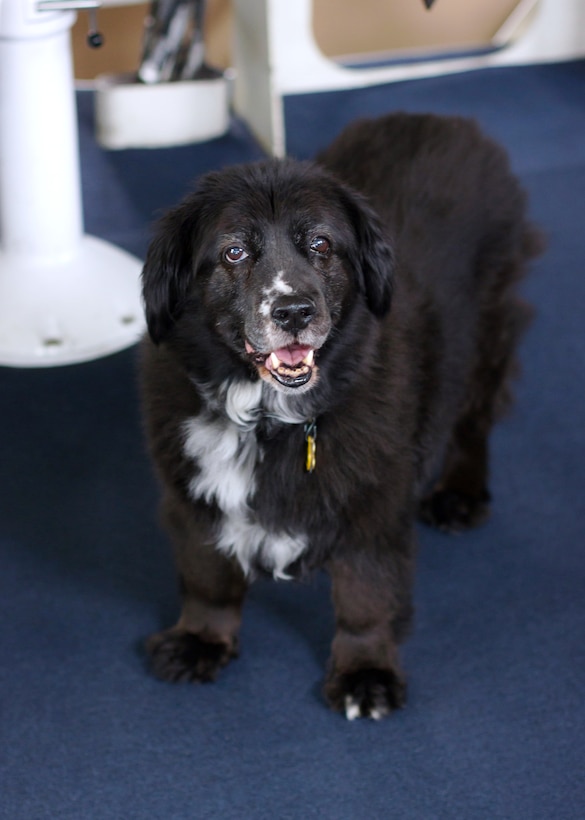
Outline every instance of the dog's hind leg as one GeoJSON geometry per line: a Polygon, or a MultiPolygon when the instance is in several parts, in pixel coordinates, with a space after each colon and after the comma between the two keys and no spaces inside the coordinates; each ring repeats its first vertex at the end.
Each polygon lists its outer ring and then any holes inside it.
{"type": "Polygon", "coordinates": [[[487,486],[488,476],[488,439],[490,427],[480,415],[475,415],[472,411],[458,421],[449,444],[441,477],[430,492],[421,500],[419,517],[426,523],[448,532],[458,532],[480,524],[489,516],[491,496],[487,486]]]}
{"type": "Polygon", "coordinates": [[[218,552],[212,544],[210,512],[202,506],[196,518],[190,505],[175,501],[166,504],[166,523],[174,542],[176,560],[178,565],[182,606],[180,618],[175,626],[151,635],[146,644],[153,673],[161,679],[171,681],[207,682],[215,679],[220,669],[238,654],[238,635],[241,619],[241,611],[248,584],[239,565],[218,552]]]}
{"type": "Polygon", "coordinates": [[[530,309],[523,303],[506,293],[500,295],[480,317],[476,362],[471,374],[463,409],[456,421],[447,448],[441,475],[429,494],[423,498],[420,507],[420,516],[423,521],[448,532],[457,532],[479,525],[489,516],[491,496],[488,488],[489,470],[489,436],[494,423],[510,403],[510,380],[518,369],[514,352],[520,335],[531,315],[530,309]]]}

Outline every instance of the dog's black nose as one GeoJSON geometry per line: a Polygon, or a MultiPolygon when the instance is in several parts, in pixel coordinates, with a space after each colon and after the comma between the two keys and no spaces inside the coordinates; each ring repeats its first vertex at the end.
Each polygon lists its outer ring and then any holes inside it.
{"type": "Polygon", "coordinates": [[[297,333],[308,325],[313,318],[316,312],[316,308],[313,302],[308,298],[296,296],[282,296],[277,300],[272,309],[272,319],[276,325],[287,332],[292,333],[297,333]]]}

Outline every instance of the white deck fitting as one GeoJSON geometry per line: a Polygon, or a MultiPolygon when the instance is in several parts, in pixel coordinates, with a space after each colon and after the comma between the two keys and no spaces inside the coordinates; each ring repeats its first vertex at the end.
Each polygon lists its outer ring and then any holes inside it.
{"type": "Polygon", "coordinates": [[[422,61],[372,68],[346,68],[324,56],[316,44],[312,29],[312,0],[235,0],[235,57],[236,79],[234,103],[237,111],[247,122],[265,149],[277,156],[284,156],[286,149],[283,98],[287,95],[355,88],[495,66],[561,61],[585,56],[585,0],[522,0],[493,39],[494,51],[470,57],[422,61]]]}

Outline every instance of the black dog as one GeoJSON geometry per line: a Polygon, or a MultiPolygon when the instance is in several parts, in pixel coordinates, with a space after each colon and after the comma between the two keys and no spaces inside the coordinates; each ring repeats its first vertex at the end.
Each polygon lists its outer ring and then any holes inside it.
{"type": "Polygon", "coordinates": [[[405,702],[405,685],[396,648],[410,620],[415,515],[443,529],[460,530],[483,522],[488,512],[488,434],[507,399],[516,343],[530,313],[513,292],[528,259],[538,251],[538,236],[525,217],[525,199],[502,150],[464,119],[400,115],[352,124],[315,163],[270,160],[206,175],[192,195],[164,218],[150,247],[142,276],[149,335],[143,350],[144,399],[150,444],[164,487],[163,515],[176,550],[184,606],[177,625],[150,638],[148,646],[155,674],[167,680],[210,680],[237,652],[241,610],[248,582],[261,571],[284,579],[323,566],[331,575],[337,625],[325,687],[328,703],[348,716],[380,718],[405,702]]]}

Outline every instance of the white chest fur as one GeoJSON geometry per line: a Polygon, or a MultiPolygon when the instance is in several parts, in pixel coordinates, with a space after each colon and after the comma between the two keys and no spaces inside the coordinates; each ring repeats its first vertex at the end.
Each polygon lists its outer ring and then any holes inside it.
{"type": "Polygon", "coordinates": [[[189,492],[193,498],[216,504],[224,514],[217,535],[217,548],[226,554],[235,556],[246,574],[250,573],[254,564],[259,563],[276,577],[287,578],[284,569],[299,557],[307,546],[307,538],[305,534],[292,535],[282,532],[268,532],[256,521],[249,505],[256,491],[255,470],[263,455],[256,438],[255,424],[261,399],[261,383],[233,385],[226,390],[226,410],[228,417],[212,417],[202,414],[186,421],[184,425],[184,453],[197,464],[197,469],[189,485],[189,492]]]}

